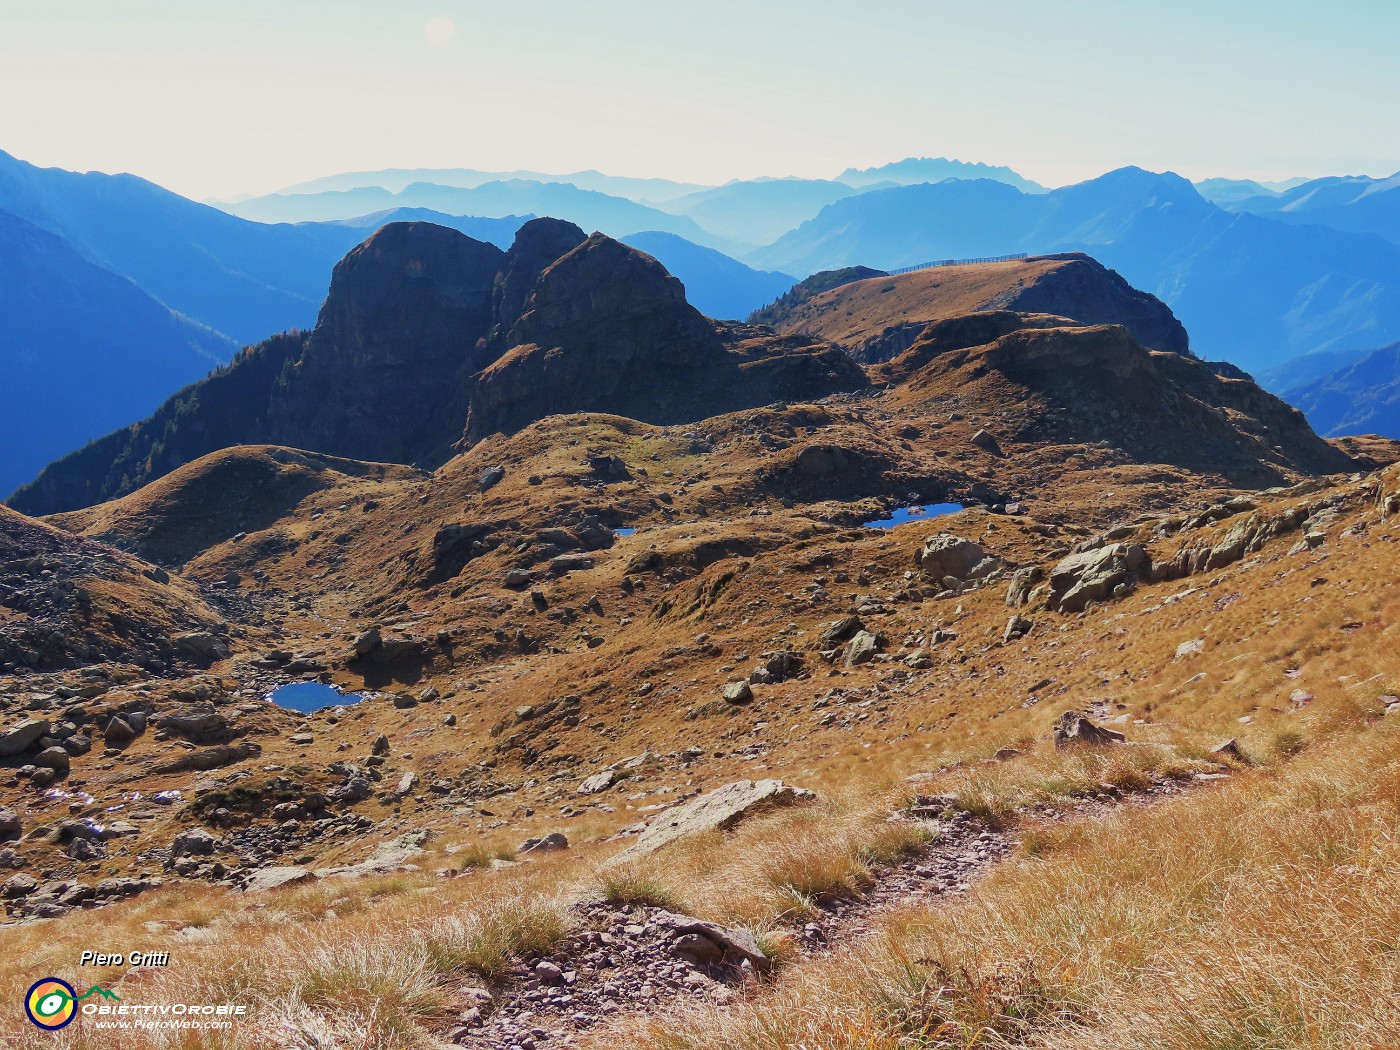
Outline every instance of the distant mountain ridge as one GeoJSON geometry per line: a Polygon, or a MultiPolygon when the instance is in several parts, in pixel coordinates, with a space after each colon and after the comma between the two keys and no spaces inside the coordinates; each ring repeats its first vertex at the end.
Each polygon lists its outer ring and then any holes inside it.
{"type": "Polygon", "coordinates": [[[1316,431],[1326,437],[1371,434],[1400,439],[1400,341],[1369,353],[1330,373],[1285,391],[1283,397],[1303,411],[1316,431]]]}
{"type": "Polygon", "coordinates": [[[1267,216],[1291,223],[1320,225],[1347,232],[1374,233],[1400,245],[1400,172],[1387,178],[1377,179],[1364,176],[1332,177],[1310,180],[1278,193],[1264,193],[1230,201],[1224,205],[1231,210],[1267,216]]]}
{"type": "Polygon", "coordinates": [[[966,258],[1014,253],[1086,252],[1123,274],[1130,284],[1160,297],[1183,319],[1199,354],[1229,361],[1251,371],[1267,369],[1306,352],[1368,348],[1400,335],[1400,247],[1374,235],[1283,223],[1259,216],[1228,212],[1208,202],[1182,177],[1127,167],[1081,184],[1032,195],[990,180],[958,181],[876,190],[836,201],[807,223],[744,259],[751,265],[801,274],[859,264],[888,270],[940,258],[966,258]]]}
{"type": "Polygon", "coordinates": [[[863,169],[848,168],[838,176],[836,180],[857,187],[885,184],[906,185],[939,182],[950,178],[963,179],[988,179],[1004,183],[1026,192],[1044,192],[1045,187],[1023,177],[1008,167],[991,165],[980,162],[966,162],[946,158],[910,157],[899,161],[863,169]]]}
{"type": "Polygon", "coordinates": [[[230,340],[169,310],[127,279],[95,265],[58,236],[8,212],[0,212],[0,385],[7,392],[0,416],[0,498],[7,495],[49,461],[156,408],[172,387],[198,379],[236,349],[230,340]]]}
{"type": "Polygon", "coordinates": [[[75,249],[100,266],[128,278],[165,305],[222,333],[239,344],[252,342],[274,331],[311,323],[327,287],[331,267],[359,238],[355,231],[335,226],[300,227],[251,223],[187,199],[134,176],[41,169],[0,152],[0,207],[67,240],[75,249]]]}
{"type": "Polygon", "coordinates": [[[333,222],[388,210],[419,208],[455,215],[494,217],[524,214],[549,214],[616,237],[651,230],[673,233],[697,243],[723,249],[723,244],[686,216],[671,214],[626,198],[580,188],[568,183],[512,179],[493,181],[467,188],[424,183],[412,183],[396,193],[376,186],[306,194],[278,194],[225,205],[230,213],[259,222],[333,222]]]}

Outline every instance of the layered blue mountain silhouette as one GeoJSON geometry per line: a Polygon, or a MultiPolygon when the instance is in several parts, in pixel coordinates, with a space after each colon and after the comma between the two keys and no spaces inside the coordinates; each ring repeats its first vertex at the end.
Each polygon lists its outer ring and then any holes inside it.
{"type": "Polygon", "coordinates": [[[276,194],[215,207],[189,200],[137,177],[37,168],[0,151],[0,373],[16,396],[0,431],[0,496],[33,475],[39,466],[147,413],[163,398],[271,333],[313,325],[336,262],[375,230],[392,221],[430,221],[504,248],[534,215],[554,215],[619,238],[655,257],[684,283],[689,300],[707,315],[731,319],[745,316],[815,272],[857,265],[889,270],[931,260],[1014,253],[1087,252],[1167,302],[1186,325],[1197,353],[1254,371],[1271,389],[1293,392],[1328,434],[1388,428],[1387,350],[1400,336],[1400,180],[1351,177],[1273,184],[1215,178],[1194,186],[1177,176],[1128,168],[1051,192],[1006,168],[931,157],[843,172],[834,179],[749,179],[716,187],[587,171],[563,175],[459,169],[395,169],[328,176],[276,194]]]}
{"type": "Polygon", "coordinates": [[[1323,436],[1373,434],[1400,439],[1400,341],[1366,354],[1340,368],[1285,391],[1283,396],[1303,411],[1316,431],[1323,436]]]}
{"type": "Polygon", "coordinates": [[[1227,211],[1206,200],[1186,179],[1127,167],[1086,182],[1041,194],[1028,194],[991,180],[955,181],[878,190],[839,200],[770,246],[743,257],[751,265],[801,274],[860,263],[888,270],[938,258],[1083,250],[1122,273],[1129,282],[1164,299],[1186,324],[1198,353],[1252,370],[1271,368],[1309,352],[1373,348],[1400,336],[1400,246],[1374,234],[1281,222],[1257,215],[1227,211]]]}

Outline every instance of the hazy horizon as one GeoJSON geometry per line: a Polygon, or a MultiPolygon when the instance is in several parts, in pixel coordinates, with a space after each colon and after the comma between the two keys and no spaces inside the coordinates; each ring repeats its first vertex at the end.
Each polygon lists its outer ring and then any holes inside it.
{"type": "Polygon", "coordinates": [[[408,0],[391,11],[368,0],[306,0],[296,5],[248,0],[236,12],[192,10],[171,0],[136,0],[119,8],[93,0],[76,0],[62,8],[9,11],[0,45],[0,84],[13,104],[0,111],[0,149],[42,166],[132,173],[199,200],[267,193],[327,175],[392,167],[601,172],[709,184],[760,176],[835,177],[843,168],[875,166],[911,156],[942,156],[1006,166],[1046,186],[1066,185],[1130,164],[1192,178],[1227,177],[1270,181],[1338,174],[1385,176],[1400,170],[1400,144],[1382,132],[1400,124],[1400,77],[1387,47],[1400,33],[1400,7],[1367,0],[1330,6],[1246,0],[1225,10],[1203,0],[1159,6],[1084,0],[1073,8],[1016,0],[977,5],[897,0],[859,12],[841,4],[717,1],[701,9],[666,10],[634,0],[579,5],[556,0],[496,9],[480,3],[408,0]]]}

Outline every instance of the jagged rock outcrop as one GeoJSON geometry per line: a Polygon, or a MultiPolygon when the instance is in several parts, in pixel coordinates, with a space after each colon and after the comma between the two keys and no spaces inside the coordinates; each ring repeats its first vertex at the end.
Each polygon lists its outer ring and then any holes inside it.
{"type": "Polygon", "coordinates": [[[782,399],[803,400],[866,385],[865,374],[838,350],[810,340],[775,339],[765,330],[715,324],[686,303],[683,286],[653,258],[597,233],[545,269],[507,338],[512,346],[477,378],[465,434],[469,443],[498,432],[511,433],[544,416],[564,412],[604,412],[661,424],[684,422],[782,399]]]}
{"type": "Polygon", "coordinates": [[[1156,297],[1133,287],[1121,275],[1081,252],[1049,257],[1065,263],[1049,270],[1037,280],[999,294],[987,302],[985,309],[1004,309],[1018,312],[1061,315],[1091,325],[1113,324],[1126,328],[1137,342],[1148,348],[1190,355],[1187,331],[1168,306],[1156,297]]]}
{"type": "Polygon", "coordinates": [[[292,375],[274,391],[269,407],[269,441],[366,460],[435,465],[449,456],[454,432],[465,416],[468,377],[490,361],[481,341],[492,323],[493,289],[508,256],[498,248],[433,223],[398,223],[385,226],[337,264],[317,325],[292,375]]]}
{"type": "Polygon", "coordinates": [[[1069,253],[989,264],[934,267],[903,274],[869,276],[864,279],[833,282],[813,294],[797,295],[800,286],[778,303],[757,315],[783,332],[814,334],[843,346],[863,362],[876,363],[890,360],[918,340],[924,326],[939,320],[995,311],[1060,316],[1081,325],[1118,325],[1126,328],[1143,347],[1189,355],[1187,332],[1164,302],[1129,285],[1120,275],[1085,254],[1069,253]]]}
{"type": "Polygon", "coordinates": [[[840,350],[812,338],[775,336],[771,330],[711,322],[687,303],[682,285],[653,258],[598,233],[588,238],[572,223],[542,218],[523,225],[509,253],[448,228],[424,222],[388,223],[338,264],[315,331],[286,333],[242,352],[232,364],[171,398],[153,416],[59,460],[13,497],[12,505],[30,515],[74,510],[122,496],[203,456],[236,445],[269,444],[358,459],[436,467],[461,446],[496,431],[512,432],[550,414],[595,410],[663,423],[695,421],[716,413],[783,400],[808,400],[866,386],[865,373],[840,350]]]}
{"type": "Polygon", "coordinates": [[[587,240],[587,236],[581,228],[571,222],[547,217],[528,221],[517,231],[505,267],[496,279],[493,291],[493,310],[498,336],[505,336],[524,311],[526,302],[544,270],[587,240]]]}
{"type": "Polygon", "coordinates": [[[1150,570],[1150,560],[1146,551],[1141,545],[1115,543],[1069,555],[1059,562],[1050,573],[1047,603],[1051,609],[1067,612],[1080,612],[1091,602],[1100,602],[1110,598],[1121,598],[1130,593],[1140,575],[1150,570]]]}

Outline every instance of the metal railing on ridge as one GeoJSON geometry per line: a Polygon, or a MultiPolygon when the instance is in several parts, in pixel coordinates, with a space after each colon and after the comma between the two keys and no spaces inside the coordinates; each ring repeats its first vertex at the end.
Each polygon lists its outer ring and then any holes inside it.
{"type": "Polygon", "coordinates": [[[1025,259],[1030,257],[1028,253],[1017,253],[1003,256],[974,258],[937,260],[900,268],[888,271],[890,275],[899,275],[932,268],[1001,262],[1025,259]]]}

